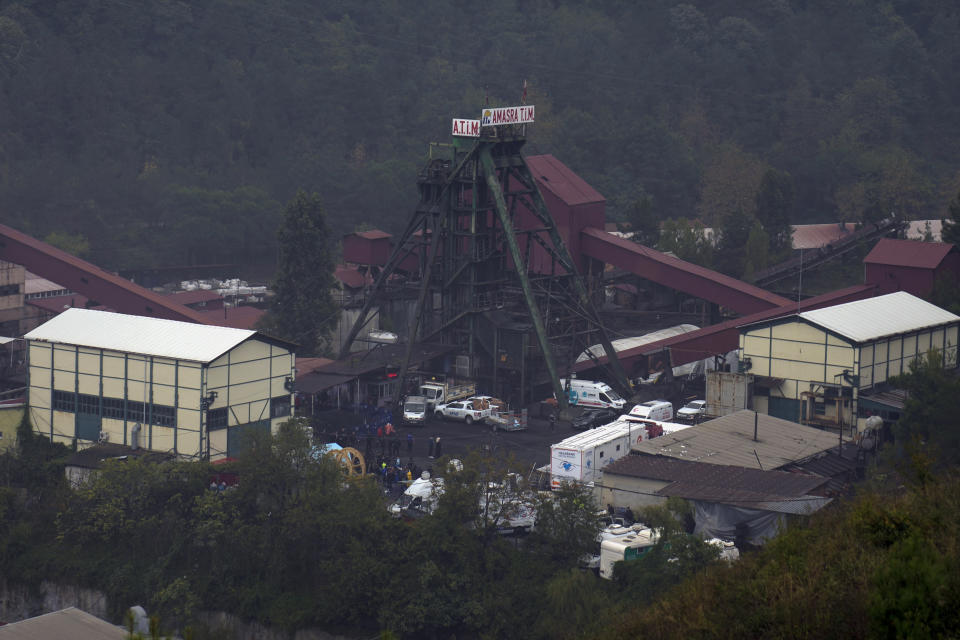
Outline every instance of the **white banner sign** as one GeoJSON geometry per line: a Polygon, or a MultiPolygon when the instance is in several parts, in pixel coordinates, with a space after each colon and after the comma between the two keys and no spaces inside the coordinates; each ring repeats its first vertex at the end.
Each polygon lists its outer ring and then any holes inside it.
{"type": "Polygon", "coordinates": [[[494,108],[483,108],[482,115],[481,126],[492,126],[514,124],[534,123],[534,105],[524,105],[526,106],[494,108]]]}
{"type": "Polygon", "coordinates": [[[473,137],[480,137],[480,120],[458,119],[452,119],[452,136],[473,137]]]}

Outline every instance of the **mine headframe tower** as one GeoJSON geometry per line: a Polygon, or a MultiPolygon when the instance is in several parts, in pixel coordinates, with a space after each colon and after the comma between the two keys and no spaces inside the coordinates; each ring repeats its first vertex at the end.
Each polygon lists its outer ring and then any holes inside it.
{"type": "MultiPolygon", "coordinates": [[[[585,351],[596,361],[590,346],[601,343],[606,354],[615,354],[595,309],[603,296],[599,273],[588,273],[586,284],[571,256],[520,152],[525,142],[523,125],[483,127],[479,138],[453,137],[453,144],[432,144],[427,164],[418,174],[419,203],[380,274],[347,338],[340,357],[344,357],[367,320],[370,311],[398,268],[419,276],[419,291],[401,372],[407,370],[415,341],[432,341],[455,345],[470,358],[473,371],[497,384],[497,373],[504,361],[519,362],[528,379],[520,384],[521,399],[526,386],[550,383],[563,410],[569,399],[559,380],[568,374],[575,359],[585,351]],[[527,329],[520,340],[498,345],[498,331],[491,318],[505,319],[527,329]]],[[[624,395],[629,393],[629,380],[614,355],[602,367],[610,384],[624,395]]]]}

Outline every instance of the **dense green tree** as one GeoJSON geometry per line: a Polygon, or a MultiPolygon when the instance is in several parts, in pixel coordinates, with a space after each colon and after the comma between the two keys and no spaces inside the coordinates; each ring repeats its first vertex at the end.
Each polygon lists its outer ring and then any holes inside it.
{"type": "Polygon", "coordinates": [[[76,234],[60,231],[53,231],[44,238],[44,242],[49,244],[75,256],[83,258],[89,254],[90,250],[90,244],[86,237],[81,234],[76,234]]]}
{"type": "Polygon", "coordinates": [[[679,258],[704,266],[712,266],[714,253],[713,236],[708,236],[707,232],[702,223],[698,221],[691,222],[683,218],[675,220],[667,220],[663,223],[660,240],[657,248],[662,251],[671,252],[679,258]]]}
{"type": "Polygon", "coordinates": [[[592,494],[586,487],[577,484],[567,483],[547,496],[543,496],[537,503],[537,527],[532,545],[538,552],[558,562],[570,564],[577,562],[582,556],[595,548],[598,529],[597,506],[592,494]]]}
{"type": "Polygon", "coordinates": [[[949,204],[948,207],[949,218],[942,220],[942,224],[941,237],[944,242],[948,242],[960,246],[960,192],[949,204]]]}
{"type": "Polygon", "coordinates": [[[648,196],[643,196],[632,203],[627,212],[626,224],[623,229],[632,233],[632,240],[645,246],[655,247],[660,239],[660,222],[655,213],[652,198],[648,196]]]}
{"type": "MultiPolygon", "coordinates": [[[[716,268],[726,274],[738,278],[744,274],[748,258],[746,251],[752,230],[755,228],[755,219],[741,210],[728,213],[722,218],[718,232],[718,237],[716,255],[716,268]]],[[[761,256],[752,256],[757,259],[761,256]]]]}
{"type": "Polygon", "coordinates": [[[759,222],[755,222],[751,229],[744,249],[745,255],[743,276],[748,279],[756,272],[762,270],[768,266],[770,262],[770,247],[771,243],[768,234],[764,228],[759,222]]]}
{"type": "MultiPolygon", "coordinates": [[[[915,462],[930,460],[936,468],[953,467],[960,464],[960,416],[955,409],[957,399],[960,395],[960,380],[950,372],[957,367],[957,352],[955,344],[944,352],[934,349],[911,362],[908,373],[891,378],[890,384],[905,389],[908,393],[901,416],[894,428],[894,434],[900,448],[908,453],[915,462]]],[[[922,474],[926,473],[922,464],[914,470],[922,474]]]]}
{"type": "Polygon", "coordinates": [[[769,238],[771,252],[776,256],[780,256],[791,249],[791,224],[794,201],[794,189],[793,180],[790,174],[770,168],[764,173],[756,198],[756,216],[769,238]]]}
{"type": "Polygon", "coordinates": [[[319,197],[300,191],[287,206],[282,224],[277,234],[279,259],[277,271],[272,287],[275,295],[271,301],[270,312],[263,325],[266,330],[298,344],[300,355],[314,355],[325,351],[327,335],[336,322],[337,309],[332,299],[334,262],[333,241],[319,197]]]}

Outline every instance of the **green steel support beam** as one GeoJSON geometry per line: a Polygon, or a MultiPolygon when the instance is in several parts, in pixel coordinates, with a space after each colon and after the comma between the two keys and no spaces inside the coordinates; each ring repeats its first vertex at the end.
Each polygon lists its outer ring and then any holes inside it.
{"type": "Polygon", "coordinates": [[[422,312],[432,273],[432,269],[436,256],[440,233],[438,227],[438,220],[435,214],[433,220],[433,227],[431,231],[431,242],[429,256],[423,274],[412,326],[409,332],[408,340],[403,361],[399,371],[400,381],[394,392],[393,399],[393,407],[400,407],[400,397],[404,388],[404,383],[412,354],[413,347],[417,340],[422,312]]]}
{"type": "Polygon", "coordinates": [[[532,289],[525,267],[526,262],[521,254],[513,228],[513,223],[509,216],[501,185],[498,180],[489,144],[483,144],[479,149],[479,154],[488,187],[495,200],[497,213],[521,284],[522,291],[530,313],[539,345],[543,353],[544,357],[561,413],[567,409],[567,397],[561,385],[551,349],[547,338],[547,334],[532,289]]]}
{"type": "Polygon", "coordinates": [[[352,327],[337,357],[340,361],[349,355],[351,346],[362,328],[368,321],[367,316],[375,301],[376,296],[401,260],[405,244],[418,228],[425,217],[421,214],[413,217],[392,252],[390,257],[378,276],[371,291],[367,295],[364,305],[352,327]]]}
{"type": "MultiPolygon", "coordinates": [[[[632,394],[629,378],[619,361],[607,334],[591,302],[578,270],[562,239],[555,225],[550,223],[552,219],[538,188],[533,199],[536,210],[534,212],[547,228],[555,251],[561,263],[568,271],[573,281],[581,306],[588,315],[598,329],[601,343],[608,357],[608,364],[615,379],[614,382],[619,391],[628,397],[632,394]]],[[[528,167],[524,165],[520,170],[525,183],[529,185],[536,185],[528,167]]]]}

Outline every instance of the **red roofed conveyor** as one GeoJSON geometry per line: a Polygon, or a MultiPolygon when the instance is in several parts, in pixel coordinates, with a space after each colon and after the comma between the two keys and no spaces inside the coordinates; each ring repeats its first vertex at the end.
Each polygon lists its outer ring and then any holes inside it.
{"type": "MultiPolygon", "coordinates": [[[[618,359],[630,376],[643,373],[647,366],[647,358],[669,352],[671,367],[725,354],[739,347],[739,327],[775,318],[872,297],[875,291],[875,285],[865,284],[850,287],[797,302],[789,302],[782,306],[769,309],[662,340],[617,352],[618,359]]],[[[573,371],[579,373],[593,368],[597,365],[589,360],[573,365],[573,371]]],[[[602,363],[607,359],[603,356],[597,359],[602,363]]]]}
{"type": "Polygon", "coordinates": [[[103,270],[92,264],[7,226],[0,224],[0,259],[26,267],[29,271],[83,295],[121,313],[205,324],[218,324],[214,319],[116,275],[103,270]]]}
{"type": "Polygon", "coordinates": [[[580,250],[584,255],[617,267],[646,279],[715,303],[741,314],[749,314],[790,304],[788,299],[728,276],[646,247],[596,228],[585,228],[580,233],[580,250]]]}

